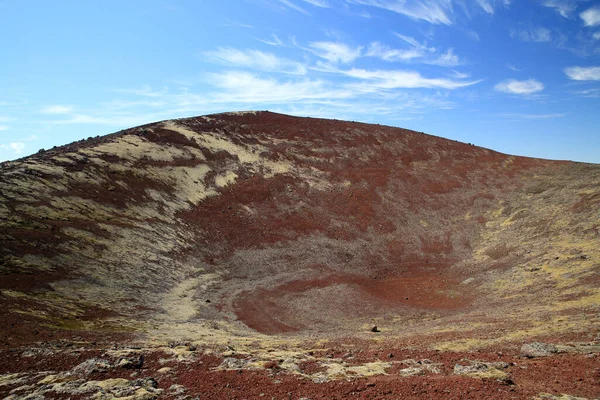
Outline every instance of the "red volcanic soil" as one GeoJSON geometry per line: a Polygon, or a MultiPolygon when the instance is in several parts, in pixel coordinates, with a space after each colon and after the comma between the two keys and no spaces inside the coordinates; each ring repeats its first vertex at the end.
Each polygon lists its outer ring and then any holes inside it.
{"type": "Polygon", "coordinates": [[[355,301],[358,305],[352,307],[352,312],[358,315],[366,315],[373,314],[375,306],[380,310],[386,308],[400,312],[418,309],[451,310],[466,306],[469,302],[469,298],[464,287],[460,287],[460,282],[454,282],[450,279],[441,277],[438,275],[412,274],[408,277],[395,277],[374,279],[366,277],[353,275],[337,275],[327,276],[317,279],[290,282],[269,290],[265,289],[256,290],[251,293],[242,293],[239,299],[235,304],[235,311],[239,319],[251,328],[262,333],[268,334],[306,330],[310,326],[294,326],[292,322],[285,321],[287,312],[281,305],[278,300],[287,296],[300,295],[307,291],[334,286],[342,286],[344,291],[352,293],[355,301]],[[443,293],[454,290],[458,297],[450,298],[443,293]]]}
{"type": "Polygon", "coordinates": [[[564,395],[599,397],[600,320],[600,233],[600,166],[513,156],[406,129],[342,121],[295,117],[267,112],[220,114],[154,123],[48,150],[22,159],[0,164],[0,394],[9,398],[197,398],[526,398],[564,395]],[[518,349],[534,340],[542,353],[526,358],[518,349]]]}

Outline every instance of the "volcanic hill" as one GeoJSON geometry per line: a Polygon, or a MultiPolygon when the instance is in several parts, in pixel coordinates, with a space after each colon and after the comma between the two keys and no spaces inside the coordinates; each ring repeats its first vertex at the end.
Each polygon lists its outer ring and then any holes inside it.
{"type": "MultiPolygon", "coordinates": [[[[421,371],[413,379],[453,388],[477,386],[498,392],[498,398],[537,395],[552,385],[554,392],[589,396],[600,395],[600,212],[600,165],[513,156],[405,129],[343,121],[293,117],[266,111],[221,114],[158,122],[40,152],[29,157],[0,164],[0,347],[0,393],[62,393],[66,380],[47,380],[45,389],[32,383],[41,371],[55,371],[55,376],[73,376],[78,357],[61,366],[56,354],[66,357],[65,341],[98,358],[108,342],[117,352],[126,343],[137,343],[129,351],[173,351],[174,360],[194,364],[193,350],[202,347],[206,373],[251,370],[256,382],[273,374],[272,361],[289,374],[279,380],[306,379],[329,398],[337,397],[330,384],[342,376],[344,382],[368,382],[398,374],[400,360],[380,359],[385,351],[413,351],[438,361],[461,360],[473,351],[519,359],[521,344],[542,341],[529,346],[561,358],[572,367],[570,376],[539,362],[539,373],[555,383],[544,384],[534,372],[506,366],[476,367],[477,382],[446,370],[445,364],[434,368],[401,364],[421,371]],[[28,363],[17,368],[8,361],[17,350],[33,352],[28,363]],[[342,356],[358,349],[369,355],[349,361],[342,356]],[[299,367],[313,362],[315,371],[299,367]],[[48,361],[32,361],[42,354],[48,361]]],[[[188,381],[183,390],[223,398],[236,395],[233,386],[216,393],[188,381]]],[[[410,380],[394,382],[389,396],[409,393],[410,380]]],[[[386,396],[368,383],[358,394],[366,399],[386,396]]],[[[164,389],[142,385],[134,392],[151,398],[164,389]]],[[[124,380],[122,370],[106,367],[103,376],[124,380]]],[[[120,397],[109,386],[97,384],[104,396],[120,397]]],[[[175,372],[162,380],[174,385],[183,372],[175,372]]],[[[464,398],[468,392],[448,392],[444,398],[464,398]]],[[[124,359],[104,352],[107,364],[124,359]]],[[[146,365],[162,366],[148,354],[146,365]]],[[[186,398],[165,390],[163,396],[186,398]]]]}

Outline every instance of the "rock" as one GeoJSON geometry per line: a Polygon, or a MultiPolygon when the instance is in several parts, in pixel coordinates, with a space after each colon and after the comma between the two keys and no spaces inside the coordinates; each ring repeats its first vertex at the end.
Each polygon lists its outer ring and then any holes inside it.
{"type": "Polygon", "coordinates": [[[533,342],[528,344],[523,344],[520,350],[522,356],[525,357],[532,358],[549,356],[558,352],[558,350],[556,346],[552,344],[548,344],[537,342],[533,342]]]}
{"type": "Polygon", "coordinates": [[[484,379],[495,379],[510,384],[512,381],[509,376],[503,369],[507,368],[510,364],[503,362],[493,362],[489,363],[478,361],[467,360],[471,365],[464,365],[456,364],[454,367],[454,374],[459,375],[464,375],[484,379]]]}
{"type": "Polygon", "coordinates": [[[158,383],[154,378],[150,377],[147,378],[137,379],[131,382],[130,385],[133,387],[139,387],[147,389],[155,389],[158,387],[158,383]]]}
{"type": "Polygon", "coordinates": [[[95,358],[92,358],[85,361],[73,368],[72,372],[76,374],[83,375],[88,375],[92,373],[105,372],[111,369],[112,366],[107,360],[95,358]]]}
{"type": "Polygon", "coordinates": [[[410,367],[399,370],[399,373],[403,376],[409,376],[424,375],[425,373],[422,368],[414,367],[410,367]]]}
{"type": "Polygon", "coordinates": [[[244,359],[240,359],[233,357],[225,357],[219,368],[231,370],[242,369],[246,368],[251,362],[251,360],[244,359]]]}
{"type": "Polygon", "coordinates": [[[540,394],[533,399],[536,400],[588,400],[587,398],[571,396],[572,395],[565,394],[555,395],[546,393],[542,393],[540,394]]]}
{"type": "Polygon", "coordinates": [[[409,367],[408,369],[412,368],[421,370],[424,374],[426,370],[432,373],[438,374],[442,373],[440,367],[444,364],[440,363],[434,363],[428,359],[417,360],[411,359],[407,359],[400,361],[409,367]]]}
{"type": "Polygon", "coordinates": [[[142,368],[144,361],[144,357],[145,356],[141,355],[137,357],[128,357],[120,358],[117,363],[116,366],[120,368],[131,369],[138,369],[142,368]]]}
{"type": "Polygon", "coordinates": [[[381,331],[376,327],[378,326],[373,326],[370,331],[376,333],[381,331]]]}
{"type": "Polygon", "coordinates": [[[177,384],[174,384],[170,386],[169,391],[171,395],[178,395],[182,394],[187,390],[185,386],[177,384]]]}

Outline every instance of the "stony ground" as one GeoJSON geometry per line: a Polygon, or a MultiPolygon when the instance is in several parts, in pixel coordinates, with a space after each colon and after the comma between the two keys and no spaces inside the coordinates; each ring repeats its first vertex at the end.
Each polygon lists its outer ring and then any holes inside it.
{"type": "Polygon", "coordinates": [[[155,123],[45,151],[23,159],[0,164],[0,394],[14,398],[302,398],[534,398],[600,397],[598,350],[600,335],[600,166],[515,157],[417,132],[375,125],[292,117],[266,112],[224,114],[155,123]]]}

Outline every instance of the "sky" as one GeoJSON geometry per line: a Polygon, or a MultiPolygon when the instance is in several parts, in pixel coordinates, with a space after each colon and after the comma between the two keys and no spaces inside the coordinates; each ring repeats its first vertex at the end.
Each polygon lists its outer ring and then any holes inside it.
{"type": "Polygon", "coordinates": [[[235,110],[267,110],[301,116],[331,118],[397,126],[473,144],[516,155],[600,163],[600,0],[112,0],[92,1],[0,0],[0,161],[18,158],[58,145],[151,122],[235,110]]]}

